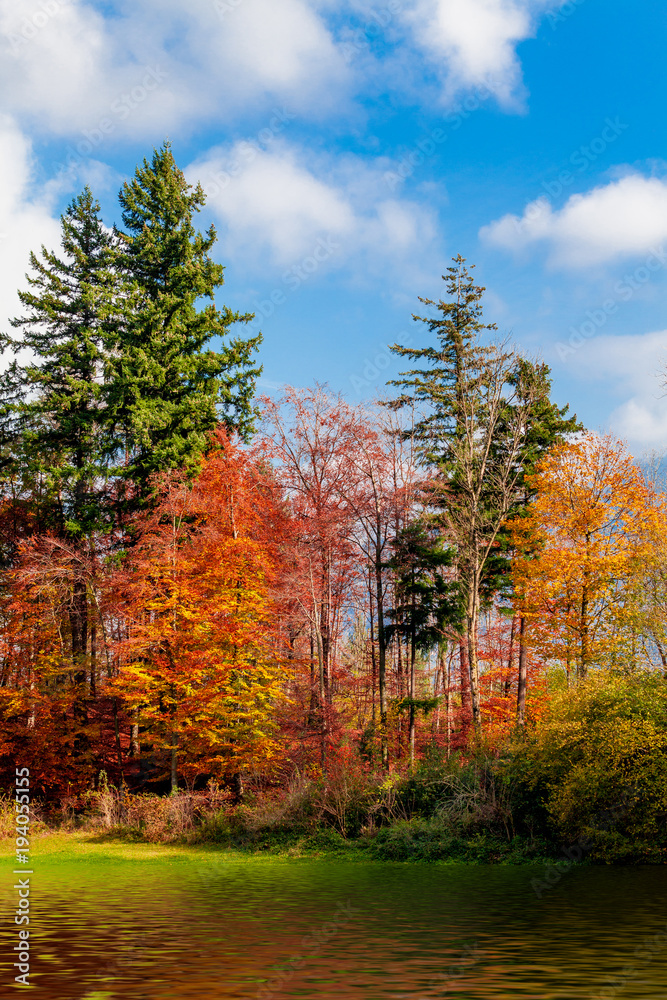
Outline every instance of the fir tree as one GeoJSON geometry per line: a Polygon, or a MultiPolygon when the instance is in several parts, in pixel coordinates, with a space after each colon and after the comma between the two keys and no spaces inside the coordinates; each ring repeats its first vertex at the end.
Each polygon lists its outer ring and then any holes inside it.
{"type": "Polygon", "coordinates": [[[495,332],[497,326],[483,323],[481,300],[485,289],[475,284],[465,266],[465,259],[458,255],[443,277],[449,299],[437,301],[420,297],[419,302],[428,307],[436,307],[440,316],[428,317],[413,315],[413,319],[426,325],[429,335],[436,334],[438,345],[412,349],[394,343],[389,349],[400,357],[419,363],[419,367],[401,373],[401,378],[387,383],[404,391],[388,404],[393,410],[409,405],[427,404],[425,411],[408,434],[414,437],[419,454],[426,465],[452,465],[455,443],[462,438],[470,398],[480,378],[480,368],[486,352],[478,340],[485,331],[495,332]]]}
{"type": "Polygon", "coordinates": [[[514,508],[524,480],[524,466],[538,443],[528,437],[531,426],[537,434],[540,412],[545,420],[547,415],[542,402],[544,375],[502,343],[481,343],[481,334],[497,328],[483,322],[482,303],[484,288],[475,284],[461,256],[456,257],[444,278],[450,301],[420,300],[438,308],[439,318],[414,317],[437,335],[438,345],[417,349],[393,345],[394,353],[426,365],[401,373],[401,378],[390,383],[404,390],[390,405],[397,409],[408,404],[424,408],[412,431],[423,463],[433,471],[433,503],[440,513],[441,530],[456,552],[458,579],[465,608],[463,636],[470,679],[471,707],[476,730],[481,724],[477,638],[479,619],[492,565],[506,518],[514,508]]]}
{"type": "Polygon", "coordinates": [[[124,478],[134,484],[139,498],[147,496],[151,474],[170,468],[196,470],[201,456],[210,445],[210,434],[220,423],[245,438],[252,430],[255,411],[251,402],[259,369],[251,364],[262,337],[228,339],[217,352],[206,347],[215,338],[226,338],[233,323],[251,321],[252,315],[235,313],[226,307],[218,309],[213,301],[216,290],[223,285],[224,268],[209,257],[217,237],[212,225],[204,235],[194,229],[193,218],[206,201],[201,185],[192,188],[176,165],[168,142],[138,168],[134,178],[124,184],[119,197],[125,231],[117,233],[122,245],[122,269],[132,285],[136,305],[124,326],[119,344],[109,403],[115,421],[119,451],[125,454],[124,478]],[[202,308],[199,303],[207,298],[210,302],[202,308]]]}
{"type": "Polygon", "coordinates": [[[20,471],[27,481],[40,484],[40,526],[70,540],[85,538],[108,521],[104,498],[113,447],[106,425],[104,394],[105,369],[116,326],[118,301],[114,238],[101,222],[98,205],[88,187],[69,206],[61,219],[61,255],[42,247],[41,259],[32,252],[29,259],[34,274],[26,276],[29,290],[18,292],[25,314],[11,322],[20,333],[17,337],[3,336],[3,347],[19,355],[0,377],[6,473],[20,471]],[[29,352],[27,362],[21,356],[22,352],[29,352]]]}
{"type": "MultiPolygon", "coordinates": [[[[11,322],[18,336],[3,336],[3,347],[19,355],[0,377],[6,479],[20,477],[26,491],[36,534],[49,534],[62,557],[63,600],[61,636],[69,636],[72,676],[76,690],[73,708],[79,731],[74,744],[78,756],[87,753],[87,723],[86,690],[89,631],[90,546],[96,532],[110,529],[110,507],[107,494],[113,449],[105,408],[105,372],[118,318],[118,295],[115,239],[100,221],[99,206],[88,187],[73,201],[61,218],[61,254],[42,248],[41,257],[30,253],[31,275],[27,275],[29,290],[18,292],[25,314],[11,322]]],[[[91,689],[95,667],[91,664],[91,689]]]]}

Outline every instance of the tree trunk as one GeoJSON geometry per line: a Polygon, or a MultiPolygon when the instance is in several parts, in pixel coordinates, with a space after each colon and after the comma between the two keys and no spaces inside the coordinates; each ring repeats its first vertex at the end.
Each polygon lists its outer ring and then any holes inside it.
{"type": "Polygon", "coordinates": [[[582,680],[586,677],[590,656],[589,613],[589,587],[590,581],[589,564],[590,542],[590,534],[586,534],[586,552],[584,569],[582,594],[580,616],[580,628],[581,652],[579,670],[579,675],[582,680]]]}
{"type": "Polygon", "coordinates": [[[370,646],[372,681],[372,720],[373,730],[375,730],[376,718],[377,671],[377,667],[375,637],[376,632],[375,625],[374,598],[373,591],[372,574],[369,574],[368,583],[369,608],[370,620],[370,646]]]}
{"type": "Polygon", "coordinates": [[[86,658],[88,650],[88,618],[87,589],[85,580],[77,578],[73,581],[70,614],[71,643],[72,647],[72,659],[75,684],[84,685],[87,679],[86,668],[86,658]]]}
{"type": "Polygon", "coordinates": [[[469,669],[472,718],[476,736],[481,732],[481,714],[479,680],[478,645],[478,632],[479,616],[478,593],[477,586],[473,585],[469,596],[466,620],[468,663],[469,669]]]}
{"type": "MultiPolygon", "coordinates": [[[[135,758],[140,758],[140,753],[139,724],[137,720],[130,725],[130,757],[135,758]]],[[[138,719],[138,713],[135,709],[135,718],[138,719]]]]}
{"type": "Polygon", "coordinates": [[[416,654],[415,615],[414,596],[413,596],[410,656],[410,666],[409,689],[410,706],[409,715],[409,760],[410,768],[413,769],[415,758],[416,713],[415,707],[416,689],[415,676],[416,654]]]}
{"type": "Polygon", "coordinates": [[[171,742],[171,793],[175,795],[178,791],[177,756],[178,752],[178,736],[176,732],[173,732],[171,742]]]}
{"type": "Polygon", "coordinates": [[[386,644],[384,624],[383,590],[382,579],[381,551],[376,550],[375,569],[377,626],[378,644],[378,679],[380,708],[381,754],[382,765],[386,770],[389,766],[388,741],[388,710],[386,680],[386,644]]]}
{"type": "MultiPolygon", "coordinates": [[[[70,620],[73,678],[77,690],[73,706],[74,720],[78,727],[84,728],[88,722],[85,685],[87,681],[86,663],[88,651],[88,599],[86,581],[78,576],[73,580],[71,603],[69,616],[70,620]]],[[[77,756],[86,753],[88,748],[88,739],[84,732],[78,732],[74,741],[74,749],[77,756]]]]}
{"type": "Polygon", "coordinates": [[[527,648],[525,639],[526,631],[526,624],[525,619],[522,615],[520,619],[519,636],[519,667],[518,682],[517,705],[517,713],[518,721],[522,726],[525,722],[526,694],[527,684],[527,648]]]}
{"type": "Polygon", "coordinates": [[[90,691],[92,699],[96,700],[97,694],[96,690],[97,672],[97,627],[93,625],[90,630],[90,691]]]}
{"type": "Polygon", "coordinates": [[[512,675],[514,664],[514,654],[516,623],[516,615],[513,615],[512,618],[508,657],[508,671],[504,686],[504,697],[509,698],[511,693],[512,675]]]}
{"type": "Polygon", "coordinates": [[[581,648],[579,670],[579,675],[583,680],[586,676],[589,658],[589,634],[588,611],[589,600],[588,597],[588,587],[585,582],[582,593],[581,610],[581,648]]]}
{"type": "Polygon", "coordinates": [[[309,709],[307,722],[308,726],[312,726],[316,725],[317,719],[317,689],[315,659],[315,637],[311,628],[310,639],[310,692],[309,709]]]}
{"type": "Polygon", "coordinates": [[[452,705],[451,692],[451,675],[452,659],[454,655],[454,647],[451,653],[447,656],[446,689],[446,711],[447,733],[447,758],[449,759],[451,752],[452,718],[452,714],[451,709],[452,705]]]}
{"type": "Polygon", "coordinates": [[[467,645],[463,636],[459,641],[459,662],[461,697],[462,719],[462,735],[466,739],[472,715],[472,706],[470,692],[470,675],[468,663],[467,645]]]}

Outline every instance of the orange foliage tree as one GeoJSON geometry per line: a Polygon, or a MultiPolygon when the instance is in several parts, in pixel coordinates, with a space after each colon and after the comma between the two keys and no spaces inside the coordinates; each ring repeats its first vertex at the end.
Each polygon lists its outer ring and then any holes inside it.
{"type": "Polygon", "coordinates": [[[200,476],[193,482],[172,472],[156,479],[157,505],[140,522],[137,540],[116,577],[112,601],[125,620],[125,636],[116,648],[120,663],[115,689],[138,715],[147,742],[170,757],[172,790],[177,787],[179,773],[190,781],[199,775],[238,776],[243,769],[270,764],[280,755],[274,720],[275,704],[283,695],[287,664],[281,652],[275,587],[280,568],[278,544],[282,516],[274,484],[258,462],[224,439],[221,447],[204,462],[200,476]]]}
{"type": "Polygon", "coordinates": [[[529,627],[529,644],[547,660],[556,660],[582,678],[592,665],[613,665],[630,655],[637,638],[636,619],[628,612],[633,602],[637,568],[650,550],[660,515],[660,501],[620,442],[588,433],[582,440],[554,447],[540,464],[530,483],[537,493],[525,516],[512,525],[517,554],[513,567],[517,603],[529,627]]]}
{"type": "MultiPolygon", "coordinates": [[[[71,580],[76,575],[93,593],[100,568],[97,554],[67,543],[56,537],[44,536],[24,541],[20,546],[13,565],[3,574],[0,604],[0,756],[2,772],[11,771],[17,759],[30,768],[33,786],[46,795],[80,791],[101,769],[107,769],[116,752],[111,728],[103,717],[105,706],[94,700],[96,678],[91,662],[73,664],[71,653],[70,612],[73,598],[71,580]],[[90,667],[90,685],[80,680],[81,666],[90,667]]],[[[94,601],[89,618],[94,632],[98,623],[94,601]]]]}

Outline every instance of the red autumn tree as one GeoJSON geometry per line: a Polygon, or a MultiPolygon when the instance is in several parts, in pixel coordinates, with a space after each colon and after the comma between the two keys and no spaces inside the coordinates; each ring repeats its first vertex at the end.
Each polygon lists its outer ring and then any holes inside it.
{"type": "Polygon", "coordinates": [[[281,516],[274,485],[252,458],[224,438],[221,445],[203,464],[201,473],[194,483],[172,472],[156,479],[157,505],[139,523],[138,539],[116,579],[114,603],[126,621],[126,637],[118,644],[119,672],[115,688],[137,715],[155,750],[169,756],[172,790],[177,787],[179,773],[192,781],[197,775],[238,776],[244,769],[270,765],[280,754],[274,723],[275,703],[283,696],[286,668],[281,646],[274,588],[280,567],[276,537],[281,516]]]}
{"type": "Polygon", "coordinates": [[[345,628],[356,613],[357,594],[361,581],[352,534],[354,515],[349,496],[358,482],[358,474],[354,461],[354,439],[351,430],[356,418],[354,411],[338,397],[333,396],[321,387],[303,390],[287,387],[279,400],[263,399],[264,425],[281,484],[285,490],[295,524],[295,570],[293,596],[300,606],[306,633],[311,644],[312,683],[315,696],[323,760],[333,722],[332,703],[338,665],[337,654],[345,628]]]}

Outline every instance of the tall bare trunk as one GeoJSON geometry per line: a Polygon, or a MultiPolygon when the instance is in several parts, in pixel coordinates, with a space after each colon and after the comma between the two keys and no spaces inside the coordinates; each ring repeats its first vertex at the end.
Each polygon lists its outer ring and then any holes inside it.
{"type": "Polygon", "coordinates": [[[130,730],[130,757],[139,759],[141,752],[140,748],[138,710],[135,710],[133,714],[134,721],[131,723],[130,730]]]}
{"type": "Polygon", "coordinates": [[[586,534],[586,551],[583,578],[583,584],[580,614],[580,634],[581,642],[579,672],[580,678],[585,678],[587,673],[590,657],[589,605],[590,574],[589,569],[590,534],[586,534]]]}
{"type": "Polygon", "coordinates": [[[454,648],[451,653],[447,658],[446,687],[446,710],[447,732],[447,756],[449,759],[451,752],[452,716],[451,681],[452,661],[454,654],[454,648]]]}
{"type": "Polygon", "coordinates": [[[173,731],[171,741],[171,766],[170,770],[171,788],[171,793],[176,794],[178,790],[177,758],[178,754],[178,736],[176,732],[173,731]]]}
{"type": "Polygon", "coordinates": [[[90,630],[90,690],[92,699],[96,699],[97,694],[96,690],[97,670],[97,628],[93,624],[90,630]]]}
{"type": "Polygon", "coordinates": [[[415,757],[416,713],[415,705],[416,691],[416,679],[415,675],[416,665],[416,653],[415,618],[414,597],[413,600],[411,637],[410,656],[409,696],[410,700],[409,721],[409,761],[411,769],[414,765],[415,757]]]}
{"type": "Polygon", "coordinates": [[[388,706],[386,676],[386,638],[384,624],[384,611],[381,551],[377,548],[375,556],[375,588],[378,646],[378,680],[380,707],[381,751],[382,767],[389,768],[388,737],[388,706]]]}
{"type": "Polygon", "coordinates": [[[478,586],[472,585],[470,592],[466,620],[466,632],[472,714],[473,723],[476,734],[479,735],[481,728],[481,714],[479,680],[478,645],[479,610],[478,586]]]}
{"type": "Polygon", "coordinates": [[[74,746],[76,755],[86,754],[88,748],[88,739],[86,733],[81,731],[88,723],[88,710],[86,697],[88,638],[88,597],[85,579],[77,575],[73,581],[70,614],[70,621],[73,675],[74,683],[77,689],[73,707],[74,721],[81,730],[75,735],[74,746]]]}
{"type": "Polygon", "coordinates": [[[519,723],[523,725],[525,720],[527,678],[527,648],[525,639],[526,637],[526,624],[525,619],[522,615],[520,619],[519,636],[519,669],[518,682],[517,705],[517,715],[519,723]]]}
{"type": "Polygon", "coordinates": [[[512,674],[514,666],[514,651],[515,643],[516,621],[516,615],[512,615],[511,629],[509,646],[507,676],[505,681],[503,694],[505,698],[509,698],[511,692],[512,678],[512,674]]]}
{"type": "Polygon", "coordinates": [[[462,735],[466,738],[472,716],[472,706],[470,690],[470,674],[468,662],[467,644],[463,636],[459,641],[459,663],[462,713],[462,735]]]}

